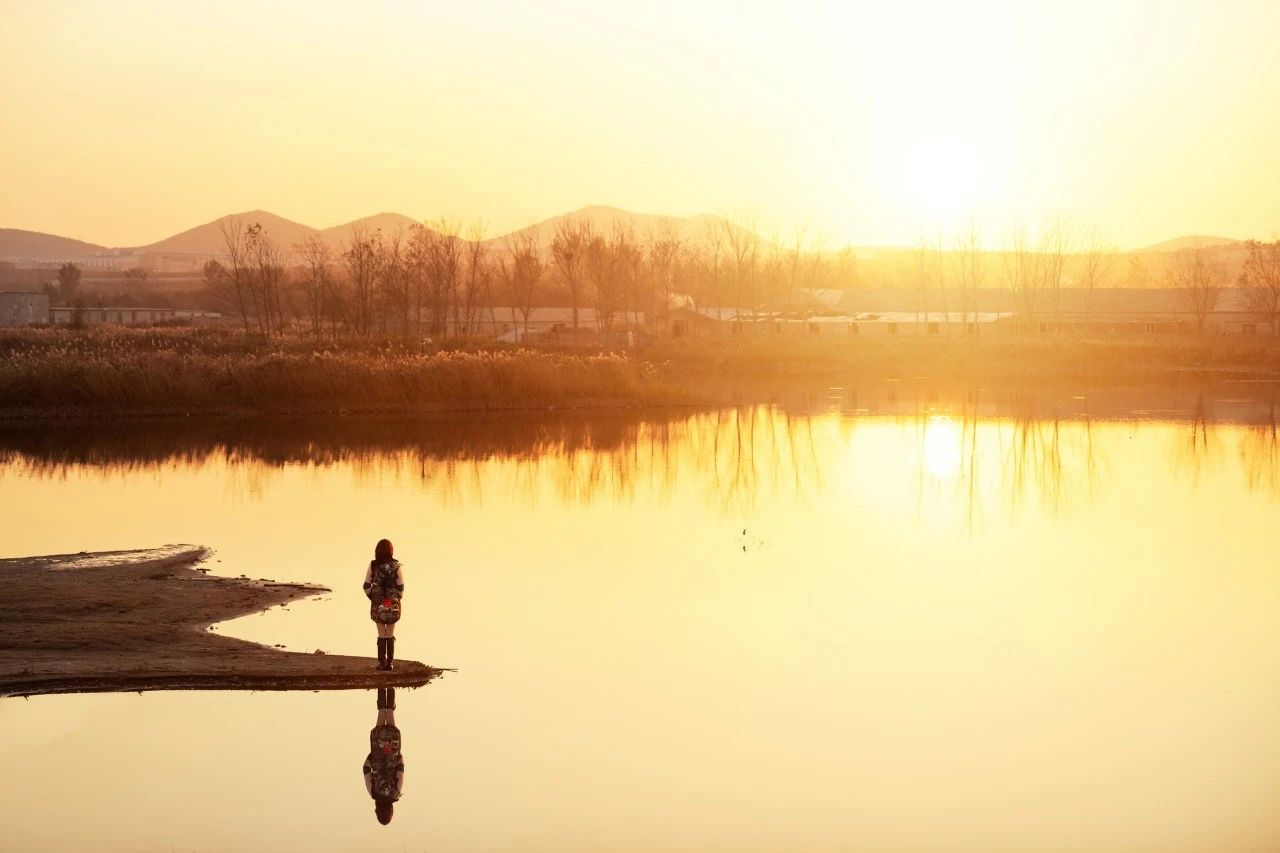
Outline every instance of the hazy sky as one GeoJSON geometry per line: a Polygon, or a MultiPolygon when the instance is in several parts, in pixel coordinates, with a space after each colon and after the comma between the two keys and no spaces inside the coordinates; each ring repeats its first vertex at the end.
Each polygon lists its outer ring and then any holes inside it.
{"type": "Polygon", "coordinates": [[[1052,216],[1100,229],[1126,248],[1189,233],[1265,237],[1280,229],[1280,4],[1272,0],[1166,0],[1162,2],[856,3],[347,2],[0,2],[0,223],[116,245],[146,243],[226,213],[262,208],[321,228],[380,211],[485,218],[496,231],[594,203],[679,215],[755,210],[785,233],[799,220],[814,221],[832,242],[907,243],[978,220],[990,242],[1005,235],[1012,220],[1035,224],[1052,216]]]}

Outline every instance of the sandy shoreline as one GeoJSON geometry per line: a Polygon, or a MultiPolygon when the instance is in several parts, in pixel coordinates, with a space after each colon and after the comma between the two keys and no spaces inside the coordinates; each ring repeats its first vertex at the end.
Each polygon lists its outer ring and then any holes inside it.
{"type": "Polygon", "coordinates": [[[167,689],[337,689],[424,685],[442,671],[414,661],[398,661],[393,672],[378,672],[373,658],[280,651],[207,631],[211,624],[328,591],[325,587],[209,575],[197,568],[209,551],[195,546],[172,546],[159,549],[0,559],[0,684],[0,696],[24,696],[54,693],[132,691],[167,689]]]}

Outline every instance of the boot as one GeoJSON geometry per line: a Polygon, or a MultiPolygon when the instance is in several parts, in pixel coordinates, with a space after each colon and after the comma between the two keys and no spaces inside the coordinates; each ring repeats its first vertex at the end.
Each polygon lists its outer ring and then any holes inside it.
{"type": "Polygon", "coordinates": [[[396,638],[392,637],[386,639],[386,658],[385,669],[389,670],[393,670],[395,639],[396,638]]]}
{"type": "Polygon", "coordinates": [[[387,708],[386,688],[377,688],[377,709],[380,711],[387,708]]]}
{"type": "Polygon", "coordinates": [[[385,688],[385,697],[384,707],[388,710],[395,710],[396,706],[395,697],[395,687],[385,688]]]}
{"type": "Polygon", "coordinates": [[[380,637],[377,639],[378,659],[378,669],[381,670],[386,668],[386,662],[387,652],[386,639],[380,637]]]}

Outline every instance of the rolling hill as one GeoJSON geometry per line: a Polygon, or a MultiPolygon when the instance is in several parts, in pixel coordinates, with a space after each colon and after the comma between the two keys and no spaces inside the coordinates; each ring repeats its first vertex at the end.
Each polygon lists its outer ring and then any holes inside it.
{"type": "Polygon", "coordinates": [[[370,232],[380,230],[389,233],[398,229],[405,230],[417,222],[410,217],[395,213],[382,213],[323,229],[319,229],[289,220],[266,211],[254,210],[221,218],[149,245],[138,247],[140,251],[163,253],[167,252],[180,253],[219,254],[225,250],[220,224],[231,219],[239,219],[243,224],[260,223],[270,237],[286,251],[310,237],[317,234],[336,251],[345,243],[355,227],[370,232]]]}
{"type": "MultiPolygon", "coordinates": [[[[255,210],[228,216],[194,227],[153,243],[123,250],[160,253],[219,255],[225,251],[219,223],[237,217],[244,225],[257,221],[286,253],[312,235],[319,234],[335,252],[342,251],[355,228],[371,232],[380,230],[385,234],[406,231],[418,221],[399,213],[385,212],[321,229],[287,219],[263,210],[255,210]]],[[[610,206],[594,205],[539,221],[522,229],[488,239],[484,242],[492,248],[502,248],[513,235],[533,234],[544,247],[549,245],[558,227],[569,219],[588,222],[600,233],[607,233],[617,221],[629,225],[640,239],[665,228],[672,228],[687,243],[703,243],[711,234],[738,227],[717,216],[702,214],[686,217],[636,213],[610,206]]],[[[9,228],[0,230],[0,258],[57,260],[82,258],[120,250],[46,233],[9,228]]],[[[1241,241],[1217,236],[1187,235],[1120,254],[1160,255],[1195,246],[1227,248],[1240,245],[1241,241]]],[[[859,247],[857,253],[868,258],[911,250],[902,247],[859,247]]],[[[765,238],[762,248],[767,251],[774,245],[765,238]]]]}
{"type": "Polygon", "coordinates": [[[56,235],[18,229],[0,228],[0,257],[33,258],[82,258],[109,251],[106,247],[56,235]]]}
{"type": "Polygon", "coordinates": [[[1200,235],[1188,235],[1134,250],[1134,254],[1161,253],[1174,252],[1189,248],[1206,248],[1232,246],[1242,241],[1230,238],[1200,235]]]}
{"type": "Polygon", "coordinates": [[[418,222],[410,217],[396,213],[381,213],[324,229],[319,232],[324,240],[332,247],[336,249],[348,240],[353,230],[358,228],[368,232],[380,230],[386,235],[398,231],[406,231],[418,222]]]}
{"type": "MultiPolygon", "coordinates": [[[[287,219],[264,210],[254,210],[222,217],[146,245],[129,247],[128,251],[182,254],[221,255],[225,248],[220,226],[226,220],[239,219],[243,224],[260,223],[271,237],[286,251],[317,233],[333,249],[340,252],[356,227],[370,233],[380,230],[385,234],[406,231],[418,221],[399,213],[385,212],[321,229],[287,219]]],[[[625,223],[641,238],[662,228],[671,227],[686,241],[700,241],[723,225],[724,219],[704,214],[685,217],[633,213],[619,208],[596,205],[546,219],[520,230],[488,239],[485,244],[500,248],[514,234],[534,234],[544,246],[548,246],[559,224],[570,219],[590,222],[598,232],[607,233],[617,221],[625,223]]],[[[36,232],[2,229],[0,233],[0,257],[45,258],[73,258],[114,251],[110,248],[36,232]]]]}
{"type": "Polygon", "coordinates": [[[630,225],[638,234],[644,234],[649,230],[674,225],[683,236],[689,236],[684,233],[691,230],[689,219],[651,214],[638,214],[610,206],[596,205],[542,220],[524,228],[494,237],[485,242],[500,245],[515,236],[534,235],[542,245],[550,244],[558,227],[570,220],[589,223],[597,232],[607,233],[613,226],[614,222],[623,222],[630,225]]]}
{"type": "Polygon", "coordinates": [[[265,211],[257,210],[223,217],[184,231],[154,243],[136,248],[142,252],[210,254],[223,252],[225,248],[221,230],[222,223],[237,218],[245,225],[256,222],[261,224],[267,233],[281,246],[287,247],[304,240],[318,230],[265,211]]]}
{"type": "MultiPolygon", "coordinates": [[[[666,228],[673,228],[682,241],[689,243],[701,243],[711,234],[727,226],[733,229],[740,228],[720,217],[707,214],[702,214],[686,217],[635,213],[611,206],[595,205],[543,220],[525,228],[489,239],[485,243],[494,247],[500,247],[513,237],[531,234],[536,236],[541,245],[548,246],[553,238],[557,228],[564,222],[572,220],[590,223],[597,233],[606,234],[613,228],[615,221],[631,227],[636,235],[642,240],[650,233],[657,233],[666,228]]],[[[762,240],[765,246],[773,245],[767,240],[762,240]]]]}

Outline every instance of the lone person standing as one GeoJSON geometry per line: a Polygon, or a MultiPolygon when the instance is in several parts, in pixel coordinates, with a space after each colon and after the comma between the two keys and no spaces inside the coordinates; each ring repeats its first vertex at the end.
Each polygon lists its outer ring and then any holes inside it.
{"type": "Polygon", "coordinates": [[[394,628],[401,615],[401,601],[404,590],[404,579],[401,565],[393,556],[393,545],[388,539],[382,539],[376,545],[373,559],[370,563],[364,579],[364,590],[370,601],[370,615],[377,628],[378,670],[393,670],[395,637],[394,628]]]}

